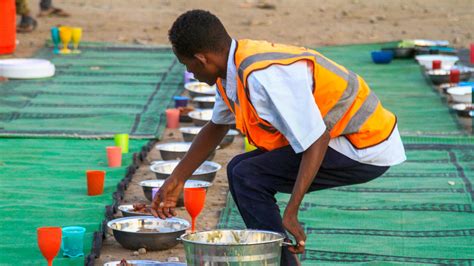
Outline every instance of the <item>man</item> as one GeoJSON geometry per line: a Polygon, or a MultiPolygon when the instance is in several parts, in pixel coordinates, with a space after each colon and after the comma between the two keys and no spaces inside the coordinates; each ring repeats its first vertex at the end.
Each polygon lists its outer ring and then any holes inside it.
{"type": "Polygon", "coordinates": [[[286,234],[285,230],[294,236],[296,244],[282,250],[282,265],[295,265],[299,263],[295,255],[304,251],[306,236],[298,220],[298,209],[306,192],[366,182],[383,174],[390,166],[405,161],[405,153],[396,125],[396,117],[381,106],[380,102],[361,77],[328,59],[316,51],[303,48],[250,40],[232,40],[217,17],[207,11],[193,10],[180,15],[169,31],[169,38],[177,57],[197,79],[210,85],[217,84],[218,91],[211,121],[206,124],[194,141],[189,151],[159,191],[152,205],[154,215],[164,218],[176,215],[174,208],[185,181],[216,147],[227,132],[230,124],[234,124],[258,149],[235,157],[228,163],[227,172],[230,192],[248,228],[270,230],[286,234]],[[274,196],[276,192],[291,193],[291,197],[281,218],[274,196]]]}
{"type": "MultiPolygon", "coordinates": [[[[17,27],[17,33],[27,33],[31,32],[36,29],[38,23],[32,16],[29,8],[27,0],[15,0],[16,8],[16,13],[21,16],[20,22],[17,27]]],[[[52,4],[52,0],[40,0],[40,13],[37,15],[40,17],[45,16],[49,16],[68,17],[69,15],[68,13],[59,8],[54,7],[52,4]]]]}

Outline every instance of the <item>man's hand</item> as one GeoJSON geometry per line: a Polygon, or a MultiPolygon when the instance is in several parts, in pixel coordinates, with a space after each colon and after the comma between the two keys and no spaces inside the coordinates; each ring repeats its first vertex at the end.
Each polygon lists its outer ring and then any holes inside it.
{"type": "Polygon", "coordinates": [[[293,253],[298,254],[303,253],[305,249],[306,234],[305,234],[303,229],[298,220],[297,215],[298,214],[293,214],[287,213],[286,210],[283,216],[283,225],[286,230],[291,234],[293,235],[296,240],[296,244],[288,247],[288,250],[293,253]]]}
{"type": "Polygon", "coordinates": [[[151,212],[154,217],[158,217],[162,219],[170,218],[177,215],[175,209],[180,194],[183,190],[184,186],[184,182],[175,177],[171,176],[167,178],[162,187],[158,190],[152,202],[151,208],[151,212]]]}

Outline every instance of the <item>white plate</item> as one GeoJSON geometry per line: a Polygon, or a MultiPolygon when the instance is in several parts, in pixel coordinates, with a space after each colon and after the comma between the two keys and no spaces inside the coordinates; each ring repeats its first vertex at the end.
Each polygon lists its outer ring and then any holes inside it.
{"type": "Polygon", "coordinates": [[[54,76],[55,72],[55,67],[50,61],[42,59],[6,59],[4,60],[0,60],[0,76],[1,76],[13,79],[28,79],[45,78],[49,77],[54,76]]]}
{"type": "Polygon", "coordinates": [[[419,64],[423,66],[427,69],[432,69],[432,62],[435,60],[440,60],[441,62],[441,68],[446,69],[451,69],[459,59],[460,58],[456,56],[442,55],[419,55],[414,58],[417,60],[419,64]]]}
{"type": "Polygon", "coordinates": [[[472,103],[472,92],[473,88],[470,86],[457,86],[459,87],[454,87],[447,89],[447,93],[453,98],[453,101],[463,103],[472,103]]]}

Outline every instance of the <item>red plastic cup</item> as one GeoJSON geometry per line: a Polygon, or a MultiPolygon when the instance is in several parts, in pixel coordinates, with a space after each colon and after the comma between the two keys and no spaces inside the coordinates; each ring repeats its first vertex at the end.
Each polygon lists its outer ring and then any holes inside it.
{"type": "Polygon", "coordinates": [[[168,109],[166,110],[167,126],[169,128],[178,128],[179,126],[179,121],[180,113],[179,109],[168,109]]]}
{"type": "Polygon", "coordinates": [[[87,181],[87,185],[88,195],[91,196],[100,195],[103,193],[104,187],[105,176],[106,172],[105,171],[97,170],[88,170],[86,171],[87,181]]]}
{"type": "Polygon", "coordinates": [[[460,81],[460,70],[458,69],[451,69],[450,74],[450,83],[459,83],[460,81]]]}
{"type": "Polygon", "coordinates": [[[122,158],[122,151],[121,147],[115,146],[108,146],[107,148],[106,146],[106,151],[108,162],[108,166],[111,167],[119,167],[121,166],[122,158]]]}
{"type": "Polygon", "coordinates": [[[470,64],[474,64],[474,43],[473,43],[471,44],[470,45],[470,64]]]}
{"type": "Polygon", "coordinates": [[[441,60],[433,60],[432,63],[432,69],[441,69],[441,60]]]}

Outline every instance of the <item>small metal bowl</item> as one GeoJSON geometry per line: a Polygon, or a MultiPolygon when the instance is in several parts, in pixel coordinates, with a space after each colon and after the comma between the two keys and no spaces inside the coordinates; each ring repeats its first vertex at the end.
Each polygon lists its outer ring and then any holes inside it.
{"type": "Polygon", "coordinates": [[[216,87],[214,86],[210,86],[207,84],[203,82],[190,82],[184,85],[185,88],[189,93],[191,97],[206,96],[212,96],[216,94],[216,87]]]}
{"type": "MultiPolygon", "coordinates": [[[[134,209],[132,204],[125,204],[127,205],[122,205],[118,206],[118,208],[121,212],[123,217],[127,217],[142,216],[153,216],[151,215],[153,214],[149,213],[133,212],[134,209]]],[[[149,207],[148,205],[147,207],[149,207]]]]}
{"type": "Polygon", "coordinates": [[[382,51],[392,51],[394,55],[394,58],[400,59],[413,58],[415,53],[415,49],[413,48],[395,47],[392,47],[388,48],[382,48],[382,51]]]}
{"type": "Polygon", "coordinates": [[[456,111],[459,116],[466,117],[474,117],[474,104],[454,104],[451,108],[456,111]]]}
{"type": "MultiPolygon", "coordinates": [[[[160,188],[163,184],[166,181],[162,179],[160,180],[148,180],[142,181],[138,184],[141,186],[145,196],[149,201],[152,201],[152,192],[153,188],[160,188]]],[[[185,188],[199,188],[201,187],[206,189],[207,190],[211,185],[212,187],[212,183],[204,181],[196,180],[187,180],[185,184],[185,188]]],[[[184,206],[184,200],[183,193],[181,193],[178,199],[177,206],[177,207],[181,207],[184,206]]]]}
{"type": "Polygon", "coordinates": [[[200,97],[196,97],[191,101],[196,104],[197,108],[204,109],[211,109],[214,107],[215,101],[215,97],[213,96],[202,96],[200,97]]]}
{"type": "Polygon", "coordinates": [[[211,120],[213,111],[212,109],[203,109],[199,110],[191,111],[192,112],[188,113],[188,116],[192,118],[193,122],[196,126],[203,126],[208,122],[211,120]]]}
{"type": "MultiPolygon", "coordinates": [[[[189,149],[192,143],[190,142],[172,142],[170,143],[157,144],[154,148],[158,149],[163,160],[171,160],[182,159],[185,155],[189,149]]],[[[211,160],[213,159],[215,155],[215,151],[209,155],[208,159],[211,160]]]]}
{"type": "MultiPolygon", "coordinates": [[[[202,128],[203,127],[181,127],[180,130],[183,136],[184,141],[187,142],[192,142],[202,128]]],[[[225,136],[219,145],[220,145],[221,149],[231,144],[236,136],[239,134],[237,130],[230,129],[225,136]]]]}
{"type": "MultiPolygon", "coordinates": [[[[199,168],[195,170],[193,174],[190,178],[190,180],[197,180],[204,181],[212,183],[216,175],[217,171],[221,169],[221,165],[217,163],[209,161],[205,161],[199,168]]],[[[157,179],[165,179],[170,176],[172,172],[178,164],[180,160],[174,160],[170,161],[165,161],[156,163],[150,166],[150,170],[155,173],[157,179]]]]}
{"type": "Polygon", "coordinates": [[[136,250],[143,248],[152,251],[169,249],[177,245],[180,242],[176,239],[183,234],[190,226],[186,220],[178,218],[169,218],[165,220],[147,216],[138,216],[134,217],[127,217],[115,219],[108,222],[107,225],[113,232],[115,238],[125,249],[136,250]]]}
{"type": "MultiPolygon", "coordinates": [[[[438,85],[445,83],[450,83],[450,70],[448,69],[431,69],[426,71],[426,75],[429,77],[433,84],[438,85]]],[[[460,71],[460,81],[467,81],[470,79],[471,75],[471,71],[469,68],[463,67],[457,67],[453,69],[459,69],[460,71]]]]}

